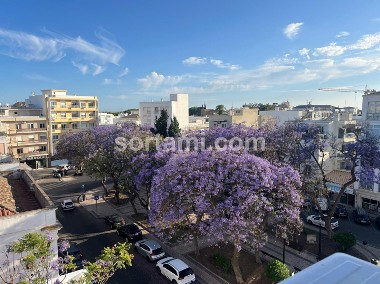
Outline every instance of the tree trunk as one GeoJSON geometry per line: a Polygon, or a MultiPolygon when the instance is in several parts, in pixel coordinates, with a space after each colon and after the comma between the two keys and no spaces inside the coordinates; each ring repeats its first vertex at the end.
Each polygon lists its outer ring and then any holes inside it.
{"type": "Polygon", "coordinates": [[[243,284],[244,282],[244,281],[239,264],[239,260],[240,252],[236,246],[234,246],[234,250],[232,260],[232,265],[234,273],[235,273],[236,281],[239,284],[243,284]]]}
{"type": "Polygon", "coordinates": [[[135,196],[133,196],[131,197],[130,195],[130,202],[136,215],[138,214],[137,208],[136,207],[134,203],[135,196]]]}
{"type": "Polygon", "coordinates": [[[120,202],[120,192],[119,187],[117,183],[114,183],[115,197],[116,203],[119,204],[120,202]]]}
{"type": "Polygon", "coordinates": [[[101,183],[105,192],[105,196],[108,196],[108,190],[106,186],[106,178],[102,178],[101,183]]]}
{"type": "Polygon", "coordinates": [[[325,222],[325,228],[327,232],[327,237],[330,239],[332,239],[332,234],[333,236],[332,232],[331,223],[331,217],[329,216],[327,216],[325,222]]]}
{"type": "Polygon", "coordinates": [[[261,259],[260,255],[261,257],[261,250],[257,247],[255,251],[255,261],[257,264],[261,264],[262,263],[261,259]]]}
{"type": "Polygon", "coordinates": [[[194,236],[193,241],[195,252],[194,250],[195,255],[200,255],[199,246],[198,237],[196,236],[194,236]]]}

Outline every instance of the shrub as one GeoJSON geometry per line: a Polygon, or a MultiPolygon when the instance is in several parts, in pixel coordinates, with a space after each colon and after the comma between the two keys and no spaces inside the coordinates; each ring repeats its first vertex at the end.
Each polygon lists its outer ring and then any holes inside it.
{"type": "Polygon", "coordinates": [[[233,270],[231,260],[217,253],[213,255],[212,255],[211,259],[214,266],[222,270],[223,272],[232,274],[233,270]]]}
{"type": "Polygon", "coordinates": [[[276,259],[271,259],[273,260],[269,261],[266,267],[266,276],[273,281],[278,282],[282,281],[290,276],[290,272],[288,267],[287,266],[287,265],[276,259]]]}
{"type": "Polygon", "coordinates": [[[344,252],[356,244],[356,240],[355,236],[351,233],[347,232],[341,232],[334,234],[333,239],[334,240],[340,244],[341,251],[344,252]]]}

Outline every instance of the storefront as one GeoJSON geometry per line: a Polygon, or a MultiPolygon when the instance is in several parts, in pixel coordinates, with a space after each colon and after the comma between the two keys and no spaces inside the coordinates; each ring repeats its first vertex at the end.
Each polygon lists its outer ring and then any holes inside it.
{"type": "MultiPolygon", "coordinates": [[[[344,192],[340,198],[339,203],[341,203],[350,206],[355,207],[355,198],[354,191],[352,187],[347,187],[344,192]]],[[[338,195],[341,189],[341,187],[342,185],[334,183],[329,183],[331,182],[327,183],[326,184],[331,194],[333,195],[332,198],[329,199],[335,199],[336,195],[338,195]]]]}
{"type": "Polygon", "coordinates": [[[41,155],[37,156],[32,156],[28,157],[25,159],[20,160],[21,163],[25,163],[30,167],[33,169],[36,169],[48,166],[46,164],[46,163],[48,156],[46,155],[41,155]]]}
{"type": "Polygon", "coordinates": [[[356,190],[357,197],[356,195],[356,203],[358,207],[361,207],[367,210],[368,212],[373,213],[380,213],[380,193],[372,190],[368,190],[364,189],[360,188],[362,189],[356,190]]]}

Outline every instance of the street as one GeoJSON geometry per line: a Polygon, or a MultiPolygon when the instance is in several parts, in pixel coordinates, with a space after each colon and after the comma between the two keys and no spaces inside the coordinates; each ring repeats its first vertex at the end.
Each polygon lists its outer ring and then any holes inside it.
{"type": "MultiPolygon", "coordinates": [[[[350,211],[347,218],[336,218],[339,222],[339,227],[334,230],[334,232],[350,232],[355,236],[358,241],[366,241],[367,243],[376,247],[380,247],[380,230],[375,226],[373,222],[369,225],[364,225],[355,223],[351,212],[350,211]]],[[[304,209],[302,213],[303,220],[305,221],[307,215],[315,214],[318,215],[320,214],[314,209],[309,209],[309,211],[304,209]]],[[[316,230],[319,228],[315,225],[316,230]]]]}
{"type": "MultiPolygon", "coordinates": [[[[98,219],[77,203],[77,198],[83,191],[81,185],[85,184],[85,191],[100,186],[100,181],[95,181],[85,175],[75,177],[70,175],[63,178],[62,183],[56,178],[46,178],[39,181],[40,184],[58,208],[56,212],[58,219],[63,227],[59,232],[59,237],[65,239],[76,242],[83,253],[85,258],[93,262],[96,256],[100,255],[102,249],[107,246],[111,246],[119,242],[126,241],[118,236],[115,230],[111,230],[105,223],[103,219],[98,219]],[[76,204],[76,209],[71,211],[63,211],[60,207],[60,202],[67,198],[71,198],[76,204]]],[[[116,284],[129,283],[143,284],[156,283],[160,284],[169,282],[166,278],[157,272],[155,266],[155,262],[150,263],[143,257],[139,254],[133,252],[133,248],[130,248],[134,255],[132,266],[124,270],[118,270],[115,274],[107,283],[112,283],[116,284]]]]}

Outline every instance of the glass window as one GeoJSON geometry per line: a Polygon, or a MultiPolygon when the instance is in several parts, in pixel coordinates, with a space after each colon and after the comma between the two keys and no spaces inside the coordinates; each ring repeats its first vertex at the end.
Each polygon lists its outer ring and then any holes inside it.
{"type": "Polygon", "coordinates": [[[77,129],[78,127],[79,126],[75,123],[73,123],[72,126],[73,129],[77,129]]]}
{"type": "Polygon", "coordinates": [[[52,129],[56,130],[58,128],[57,124],[52,124],[52,129]]]}
{"type": "Polygon", "coordinates": [[[87,127],[87,123],[85,122],[81,122],[81,128],[86,128],[87,127]]]}
{"type": "Polygon", "coordinates": [[[64,129],[66,129],[66,124],[61,124],[61,128],[64,129]]]}
{"type": "Polygon", "coordinates": [[[52,109],[56,108],[57,104],[57,102],[56,101],[52,101],[51,103],[51,107],[52,109]]]}
{"type": "Polygon", "coordinates": [[[23,148],[18,148],[17,150],[17,154],[22,154],[23,152],[23,148]]]}
{"type": "Polygon", "coordinates": [[[66,102],[65,101],[61,101],[60,104],[61,109],[62,108],[66,108],[66,102]]]}
{"type": "Polygon", "coordinates": [[[45,123],[40,123],[39,126],[39,128],[45,128],[45,123]]]}
{"type": "Polygon", "coordinates": [[[34,128],[34,124],[33,123],[29,123],[28,126],[29,129],[33,129],[34,128]]]}
{"type": "Polygon", "coordinates": [[[61,113],[61,118],[65,118],[64,119],[66,118],[66,113],[64,112],[61,113]]]}

